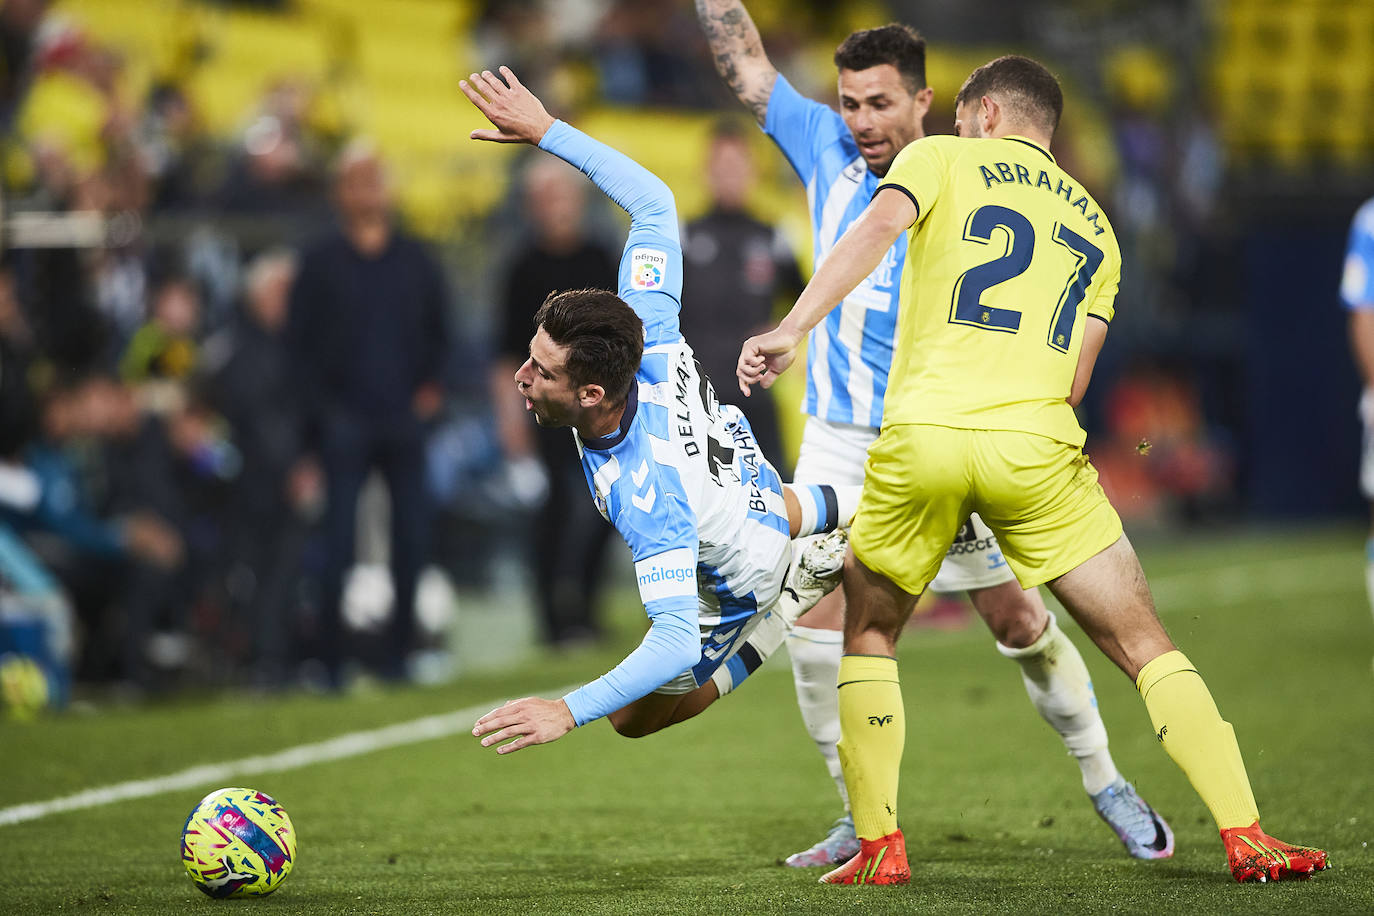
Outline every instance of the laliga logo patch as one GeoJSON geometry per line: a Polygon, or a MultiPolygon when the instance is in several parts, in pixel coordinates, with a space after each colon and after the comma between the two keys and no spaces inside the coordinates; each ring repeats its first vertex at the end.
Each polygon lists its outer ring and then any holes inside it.
{"type": "Polygon", "coordinates": [[[632,253],[631,266],[631,285],[638,290],[656,290],[662,288],[667,264],[667,257],[665,252],[649,249],[637,249],[632,253]]]}
{"type": "Polygon", "coordinates": [[[662,273],[660,269],[651,264],[645,263],[636,266],[633,281],[635,287],[641,289],[655,289],[661,286],[662,280],[662,273]]]}

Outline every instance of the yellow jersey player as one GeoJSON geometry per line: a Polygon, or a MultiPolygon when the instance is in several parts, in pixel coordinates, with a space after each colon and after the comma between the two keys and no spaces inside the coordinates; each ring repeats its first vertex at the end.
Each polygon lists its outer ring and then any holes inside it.
{"type": "Polygon", "coordinates": [[[1136,556],[1081,447],[1085,436],[1071,409],[1083,395],[1106,334],[1120,273],[1120,253],[1106,216],[1048,151],[1062,108],[1061,88],[1046,68],[1026,58],[1008,55],[976,69],[956,96],[957,136],[918,139],[900,153],[868,208],[833,250],[779,328],[745,342],[737,371],[742,384],[769,383],[790,364],[805,332],[868,274],[895,239],[910,228],[897,341],[882,430],[868,457],[864,487],[845,568],[845,654],[840,669],[841,759],[861,848],[855,858],[821,878],[826,883],[905,883],[911,876],[895,808],[905,725],[895,657],[896,637],[969,511],[977,511],[994,532],[1023,587],[1046,583],[1102,651],[1136,683],[1162,746],[1188,777],[1218,824],[1233,875],[1240,881],[1304,877],[1327,866],[1325,851],[1286,844],[1264,834],[1236,739],[1197,672],[1164,631],[1136,556]]]}

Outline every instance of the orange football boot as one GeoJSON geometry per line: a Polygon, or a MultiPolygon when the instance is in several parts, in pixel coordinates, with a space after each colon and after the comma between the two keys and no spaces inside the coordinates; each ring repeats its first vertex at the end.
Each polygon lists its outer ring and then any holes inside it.
{"type": "Polygon", "coordinates": [[[1231,871],[1237,882],[1302,879],[1328,867],[1327,853],[1317,848],[1291,845],[1264,834],[1257,821],[1249,827],[1220,830],[1226,850],[1231,871]]]}
{"type": "Polygon", "coordinates": [[[861,839],[859,852],[845,864],[827,873],[819,879],[820,883],[837,884],[904,884],[909,882],[911,874],[905,851],[904,837],[900,829],[881,838],[873,840],[861,839]]]}

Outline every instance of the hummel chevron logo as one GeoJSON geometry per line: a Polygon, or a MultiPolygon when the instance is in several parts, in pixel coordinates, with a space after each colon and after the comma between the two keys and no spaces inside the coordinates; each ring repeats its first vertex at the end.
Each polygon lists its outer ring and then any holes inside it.
{"type": "Polygon", "coordinates": [[[880,727],[893,722],[893,717],[890,713],[889,715],[879,716],[869,716],[868,720],[872,725],[876,725],[880,727]]]}
{"type": "Polygon", "coordinates": [[[644,460],[636,471],[631,472],[631,478],[635,488],[639,489],[643,484],[648,475],[649,468],[646,460],[644,460]]]}
{"type": "Polygon", "coordinates": [[[1157,740],[1162,743],[1164,739],[1167,732],[1167,725],[1162,726],[1156,734],[1157,740]]]}
{"type": "Polygon", "coordinates": [[[632,504],[637,508],[646,513],[650,512],[656,501],[656,489],[651,486],[646,494],[642,496],[638,494],[632,495],[631,500],[632,504]]]}
{"type": "MultiPolygon", "coordinates": [[[[632,495],[631,502],[637,508],[646,513],[650,512],[656,502],[656,489],[651,485],[646,493],[642,495],[638,494],[632,495]]],[[[644,484],[649,474],[649,468],[647,460],[643,460],[638,468],[630,474],[634,486],[637,490],[644,484]]]]}

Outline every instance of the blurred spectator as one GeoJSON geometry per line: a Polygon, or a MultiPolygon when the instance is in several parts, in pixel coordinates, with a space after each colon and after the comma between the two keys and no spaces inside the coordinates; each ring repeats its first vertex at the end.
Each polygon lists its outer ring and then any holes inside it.
{"type": "MultiPolygon", "coordinates": [[[[1361,457],[1359,481],[1361,494],[1374,506],[1374,197],[1362,205],[1353,218],[1348,237],[1340,287],[1341,299],[1347,311],[1349,341],[1363,388],[1358,410],[1363,429],[1363,453],[1361,457]]],[[[1374,610],[1374,520],[1372,520],[1370,533],[1366,543],[1366,584],[1370,607],[1374,610]]]]}
{"type": "Polygon", "coordinates": [[[792,462],[782,449],[776,406],[771,391],[756,387],[752,397],[744,398],[735,381],[735,368],[742,340],[772,326],[773,307],[780,296],[798,293],[805,286],[790,248],[778,229],[749,215],[746,208],[748,192],[755,183],[755,170],[747,136],[736,121],[721,121],[713,130],[706,163],[706,181],[711,198],[709,212],[686,225],[683,237],[684,268],[683,303],[680,319],[682,330],[722,403],[738,404],[748,419],[762,450],[789,480],[792,462]]]}
{"type": "Polygon", "coordinates": [[[281,80],[269,86],[256,114],[243,133],[239,153],[229,164],[227,175],[215,198],[216,207],[230,214],[258,217],[275,217],[297,232],[312,232],[325,224],[327,215],[323,206],[325,196],[317,162],[325,153],[307,128],[306,115],[312,96],[305,85],[291,80],[281,80]]]}
{"type": "Polygon", "coordinates": [[[33,336],[18,300],[12,270],[7,266],[0,268],[0,461],[18,459],[25,444],[37,433],[37,408],[29,383],[29,375],[35,353],[33,336]]]}
{"type": "Polygon", "coordinates": [[[285,337],[289,293],[298,267],[295,255],[280,248],[260,254],[245,268],[243,306],[233,324],[206,342],[202,364],[208,398],[229,425],[242,460],[242,472],[224,519],[227,569],[226,586],[234,628],[249,639],[255,677],[265,686],[283,683],[295,624],[294,592],[307,530],[307,517],[321,498],[320,481],[307,466],[293,474],[303,452],[301,403],[293,383],[291,360],[285,337]]]}
{"type": "MultiPolygon", "coordinates": [[[[181,566],[184,546],[180,535],[162,514],[131,499],[106,516],[73,457],[73,448],[83,441],[112,438],[133,439],[143,430],[142,420],[127,391],[109,379],[86,378],[55,385],[42,400],[39,437],[25,450],[24,464],[38,481],[38,498],[30,507],[0,506],[0,518],[27,537],[44,564],[54,572],[70,595],[87,633],[81,670],[87,676],[121,678],[138,682],[149,677],[145,648],[152,625],[173,600],[170,577],[181,566]]],[[[142,471],[156,479],[166,469],[145,461],[142,471]]]]}
{"type": "Polygon", "coordinates": [[[16,114],[32,78],[38,30],[50,4],[48,0],[7,0],[0,7],[0,130],[7,133],[16,118],[16,114]]]}
{"type": "Polygon", "coordinates": [[[142,160],[152,186],[151,194],[153,207],[163,211],[190,208],[201,204],[206,193],[210,170],[216,157],[213,146],[206,135],[192,101],[182,86],[161,82],[150,89],[137,130],[137,140],[142,160]]]}
{"type": "Polygon", "coordinates": [[[505,268],[503,305],[498,317],[497,358],[492,370],[491,389],[501,442],[516,482],[544,477],[548,489],[535,516],[532,560],[545,638],[556,646],[595,639],[600,631],[594,608],[602,581],[605,551],[613,530],[587,497],[585,481],[575,443],[565,430],[542,428],[532,421],[512,378],[527,357],[534,313],[552,291],[592,288],[615,289],[618,266],[611,251],[586,236],[586,181],[578,171],[560,161],[545,158],[532,165],[524,175],[524,200],[534,237],[505,268]]]}
{"type": "Polygon", "coordinates": [[[340,603],[344,577],[355,558],[355,526],[358,495],[370,471],[375,467],[385,478],[391,501],[391,564],[395,601],[380,671],[386,678],[403,679],[414,640],[414,603],[418,575],[425,559],[429,510],[424,471],[425,425],[443,405],[439,379],[447,350],[446,293],[439,267],[421,244],[393,225],[391,191],[382,163],[369,144],[354,141],[339,157],[334,176],[334,197],[341,228],[305,252],[291,293],[288,342],[304,396],[307,431],[322,464],[327,494],[324,527],[327,554],[320,608],[320,650],[331,685],[340,686],[344,653],[340,603]]]}
{"type": "MultiPolygon", "coordinates": [[[[95,306],[94,286],[87,264],[86,252],[76,247],[45,247],[30,249],[11,249],[5,256],[12,267],[17,298],[32,334],[35,353],[69,370],[93,369],[109,347],[109,324],[95,306]]],[[[24,202],[28,208],[63,212],[83,206],[82,186],[91,184],[82,177],[64,145],[56,140],[41,140],[31,146],[34,168],[34,182],[24,202]]]]}
{"type": "Polygon", "coordinates": [[[486,0],[475,24],[474,46],[481,54],[481,66],[492,70],[504,64],[523,74],[528,72],[531,83],[536,85],[556,59],[558,39],[546,9],[540,0],[486,0]]]}
{"type": "Polygon", "coordinates": [[[1212,517],[1228,506],[1234,495],[1234,462],[1225,437],[1207,425],[1196,387],[1185,372],[1144,365],[1130,371],[1108,389],[1105,397],[1106,435],[1095,440],[1092,457],[1100,470],[1105,490],[1121,505],[1121,516],[1135,523],[1174,523],[1212,517]]]}
{"type": "Polygon", "coordinates": [[[148,321],[136,331],[120,359],[119,369],[122,379],[132,383],[165,380],[178,381],[187,379],[195,367],[197,352],[197,334],[200,318],[200,298],[194,284],[185,276],[171,276],[161,282],[154,291],[148,321]]]}
{"type": "Polygon", "coordinates": [[[707,106],[718,99],[714,84],[704,71],[701,51],[702,37],[688,6],[669,0],[613,0],[602,22],[597,39],[597,57],[601,78],[601,94],[605,101],[622,104],[707,106]]]}

